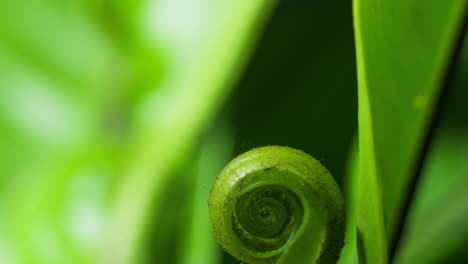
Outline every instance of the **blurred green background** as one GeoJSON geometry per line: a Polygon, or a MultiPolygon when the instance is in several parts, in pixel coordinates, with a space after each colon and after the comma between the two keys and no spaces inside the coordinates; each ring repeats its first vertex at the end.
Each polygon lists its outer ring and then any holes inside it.
{"type": "MultiPolygon", "coordinates": [[[[211,186],[220,170],[234,157],[252,148],[267,145],[281,145],[301,149],[322,162],[332,173],[347,199],[349,220],[346,248],[341,263],[357,263],[356,228],[356,187],[359,178],[358,153],[358,95],[355,40],[352,0],[309,1],[229,0],[2,0],[0,7],[0,263],[14,264],[25,263],[161,263],[194,264],[239,263],[217,245],[210,230],[207,203],[211,186]]],[[[416,155],[424,157],[402,237],[398,244],[398,253],[394,263],[466,263],[468,242],[468,198],[464,189],[468,183],[467,84],[468,43],[464,40],[463,48],[452,58],[440,100],[434,102],[434,122],[424,130],[426,148],[416,155]],[[442,248],[429,254],[427,248],[442,248]]],[[[397,114],[391,120],[405,119],[397,114]]],[[[455,30],[454,35],[465,34],[455,30]]]]}

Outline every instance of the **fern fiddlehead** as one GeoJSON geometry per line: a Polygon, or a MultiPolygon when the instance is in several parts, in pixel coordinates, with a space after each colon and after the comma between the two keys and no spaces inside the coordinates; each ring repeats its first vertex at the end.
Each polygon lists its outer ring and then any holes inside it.
{"type": "Polygon", "coordinates": [[[209,202],[210,217],[214,234],[225,250],[238,259],[249,264],[270,264],[274,263],[287,264],[323,264],[336,263],[343,245],[345,229],[345,212],[343,199],[336,183],[326,168],[310,156],[301,151],[287,147],[269,146],[251,150],[237,157],[228,164],[218,177],[212,189],[209,202]]]}

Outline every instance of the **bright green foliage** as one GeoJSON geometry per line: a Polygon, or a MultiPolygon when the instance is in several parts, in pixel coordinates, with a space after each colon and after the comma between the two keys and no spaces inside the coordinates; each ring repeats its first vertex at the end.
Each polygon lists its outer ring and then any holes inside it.
{"type": "Polygon", "coordinates": [[[95,261],[102,235],[101,231],[108,207],[108,196],[118,160],[114,143],[118,134],[109,117],[114,110],[114,97],[105,95],[120,89],[119,76],[108,74],[112,64],[121,60],[107,34],[101,34],[100,28],[95,26],[87,11],[74,2],[69,3],[40,1],[6,1],[1,2],[0,15],[0,184],[0,262],[13,264],[46,263],[91,263],[95,261]],[[108,137],[101,137],[104,132],[108,137]]]}
{"type": "Polygon", "coordinates": [[[453,51],[460,32],[461,24],[468,2],[455,0],[450,1],[388,0],[355,0],[354,6],[359,92],[359,130],[361,171],[358,222],[358,228],[362,236],[364,252],[367,263],[387,263],[387,247],[394,241],[395,229],[401,215],[402,203],[407,194],[408,187],[431,116],[453,51]]]}
{"type": "Polygon", "coordinates": [[[323,264],[337,262],[343,244],[345,219],[344,202],[338,187],[329,173],[318,161],[301,151],[285,147],[272,146],[254,149],[239,156],[229,163],[217,178],[210,197],[210,215],[215,235],[222,246],[235,257],[250,264],[265,263],[318,263],[323,264]]]}
{"type": "MultiPolygon", "coordinates": [[[[216,175],[233,156],[255,147],[278,144],[305,150],[328,168],[343,192],[347,211],[345,247],[341,253],[339,264],[356,264],[358,250],[361,263],[376,264],[388,262],[388,249],[396,242],[395,230],[420,151],[466,14],[468,0],[354,0],[354,12],[359,80],[359,145],[347,156],[356,128],[356,84],[351,7],[351,0],[318,1],[312,4],[302,1],[246,0],[1,0],[0,10],[0,264],[80,263],[129,264],[134,263],[203,264],[230,263],[234,261],[216,243],[210,229],[207,203],[210,189],[216,175]],[[272,10],[275,10],[256,48],[254,56],[243,73],[256,41],[272,10]],[[231,96],[226,100],[241,73],[242,79],[231,96]],[[213,120],[221,120],[222,126],[211,127],[213,120]],[[344,166],[350,155],[348,172],[344,166]]],[[[468,239],[465,223],[468,218],[466,164],[466,118],[451,120],[455,115],[466,115],[466,94],[460,93],[461,105],[442,118],[449,121],[436,131],[423,170],[395,260],[398,264],[465,263],[467,256],[462,250],[468,239]]],[[[286,263],[303,262],[302,256],[317,253],[306,246],[288,248],[279,260],[286,263]]],[[[459,87],[466,87],[466,50],[456,74],[459,87]]],[[[293,203],[301,198],[282,189],[273,189],[274,193],[281,190],[293,203]]],[[[261,191],[244,197],[245,204],[263,195],[261,191]]],[[[288,216],[283,211],[275,215],[287,222],[288,216]]]]}
{"type": "Polygon", "coordinates": [[[156,217],[164,209],[151,207],[164,191],[171,170],[192,152],[198,135],[216,113],[249,54],[249,47],[274,1],[157,0],[137,1],[20,1],[2,0],[0,11],[0,117],[2,153],[0,157],[2,184],[0,210],[2,214],[0,244],[0,263],[129,263],[139,254],[151,212],[156,217]]]}

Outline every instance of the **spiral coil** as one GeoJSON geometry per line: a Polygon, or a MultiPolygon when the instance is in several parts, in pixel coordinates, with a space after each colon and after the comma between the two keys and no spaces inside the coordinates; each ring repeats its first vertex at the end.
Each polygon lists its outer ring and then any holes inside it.
{"type": "Polygon", "coordinates": [[[229,163],[218,177],[211,192],[209,204],[213,232],[224,249],[240,260],[250,264],[265,263],[290,263],[294,264],[309,263],[335,263],[338,259],[344,238],[345,213],[343,199],[338,187],[326,168],[313,158],[301,151],[286,147],[270,146],[251,150],[241,155],[229,163]]]}

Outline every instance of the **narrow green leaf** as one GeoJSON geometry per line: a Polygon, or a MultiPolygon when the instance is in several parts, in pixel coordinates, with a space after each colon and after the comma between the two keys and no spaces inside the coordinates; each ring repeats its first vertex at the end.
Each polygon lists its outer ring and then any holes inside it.
{"type": "Polygon", "coordinates": [[[360,173],[359,162],[359,153],[357,140],[355,140],[350,149],[348,157],[348,161],[346,171],[345,186],[344,195],[346,203],[346,208],[347,212],[346,217],[347,218],[346,229],[345,242],[338,264],[348,264],[359,263],[357,252],[357,234],[356,230],[357,222],[357,206],[359,190],[358,182],[360,173]]]}
{"type": "Polygon", "coordinates": [[[393,243],[396,225],[401,215],[402,204],[407,194],[408,187],[434,107],[452,53],[459,35],[462,21],[465,14],[468,1],[452,0],[446,1],[428,0],[355,0],[354,5],[354,16],[356,39],[359,90],[359,128],[361,173],[358,221],[358,227],[361,233],[367,263],[387,263],[388,243],[393,243]]]}

